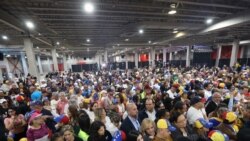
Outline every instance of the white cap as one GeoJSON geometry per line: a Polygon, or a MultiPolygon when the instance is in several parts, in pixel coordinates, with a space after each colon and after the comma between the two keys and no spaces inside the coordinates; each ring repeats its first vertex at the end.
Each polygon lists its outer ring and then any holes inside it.
{"type": "Polygon", "coordinates": [[[0,99],[0,104],[5,103],[3,102],[7,102],[6,99],[0,99]]]}

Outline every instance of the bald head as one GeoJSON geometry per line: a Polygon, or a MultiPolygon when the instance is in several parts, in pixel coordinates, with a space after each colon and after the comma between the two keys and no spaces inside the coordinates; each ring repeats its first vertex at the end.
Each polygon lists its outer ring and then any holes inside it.
{"type": "Polygon", "coordinates": [[[130,103],[128,104],[127,104],[126,108],[129,116],[134,117],[132,118],[137,118],[138,110],[137,111],[137,107],[134,103],[130,103]]]}

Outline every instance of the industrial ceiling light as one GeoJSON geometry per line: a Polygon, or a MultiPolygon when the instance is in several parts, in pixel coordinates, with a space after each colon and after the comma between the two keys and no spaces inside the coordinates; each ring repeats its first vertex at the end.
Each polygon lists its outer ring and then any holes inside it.
{"type": "Polygon", "coordinates": [[[60,45],[60,42],[56,42],[57,45],[60,45]]]}
{"type": "Polygon", "coordinates": [[[89,44],[90,40],[90,39],[86,39],[86,40],[89,44]]]}
{"type": "Polygon", "coordinates": [[[173,31],[174,35],[175,34],[179,32],[176,30],[173,31]]]}
{"type": "Polygon", "coordinates": [[[149,44],[151,44],[151,41],[148,41],[149,44]]]}
{"type": "Polygon", "coordinates": [[[171,10],[167,13],[170,15],[176,14],[177,13],[176,8],[176,4],[171,4],[170,6],[171,10]]]}
{"type": "Polygon", "coordinates": [[[84,4],[84,9],[86,13],[93,13],[94,11],[94,7],[93,3],[87,2],[84,4]]]}
{"type": "Polygon", "coordinates": [[[2,35],[2,39],[4,40],[8,40],[8,37],[6,35],[2,35]]]}
{"type": "Polygon", "coordinates": [[[211,24],[213,21],[214,20],[210,18],[206,20],[206,24],[211,24]]]}
{"type": "Polygon", "coordinates": [[[177,11],[173,9],[174,10],[171,10],[167,13],[170,15],[176,14],[177,12],[177,11]]]}
{"type": "Polygon", "coordinates": [[[144,32],[143,28],[142,30],[141,28],[139,31],[140,34],[143,34],[144,32]]]}
{"type": "Polygon", "coordinates": [[[128,37],[126,40],[125,38],[125,41],[129,41],[128,37]]]}
{"type": "Polygon", "coordinates": [[[175,37],[177,38],[180,37],[184,36],[186,34],[184,32],[181,32],[177,33],[175,37]]]}
{"type": "Polygon", "coordinates": [[[25,23],[27,27],[27,28],[31,29],[35,29],[33,28],[35,27],[33,22],[29,21],[26,21],[25,23]]]}

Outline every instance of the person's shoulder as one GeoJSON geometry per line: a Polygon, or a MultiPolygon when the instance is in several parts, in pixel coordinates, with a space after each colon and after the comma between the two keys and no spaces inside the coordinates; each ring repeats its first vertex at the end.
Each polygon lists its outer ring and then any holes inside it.
{"type": "Polygon", "coordinates": [[[76,136],[75,137],[74,141],[82,141],[82,139],[76,136]]]}

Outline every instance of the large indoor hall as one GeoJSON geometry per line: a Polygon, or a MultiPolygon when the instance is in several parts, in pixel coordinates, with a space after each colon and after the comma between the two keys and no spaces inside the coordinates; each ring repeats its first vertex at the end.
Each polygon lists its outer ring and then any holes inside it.
{"type": "Polygon", "coordinates": [[[250,0],[0,0],[0,141],[250,141],[250,18],[250,0]]]}

